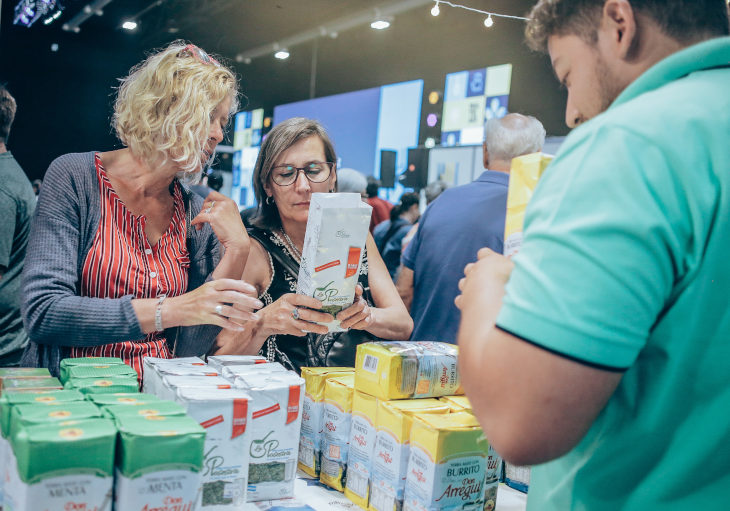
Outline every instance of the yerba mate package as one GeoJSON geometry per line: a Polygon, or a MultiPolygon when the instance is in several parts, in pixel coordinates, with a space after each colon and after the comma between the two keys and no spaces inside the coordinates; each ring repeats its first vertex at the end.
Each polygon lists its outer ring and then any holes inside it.
{"type": "Polygon", "coordinates": [[[339,491],[344,491],[347,475],[348,450],[351,424],[352,401],[354,390],[354,374],[329,377],[325,382],[322,448],[320,482],[339,491]]]}
{"type": "Polygon", "coordinates": [[[170,416],[151,415],[143,417],[126,416],[115,419],[119,432],[119,442],[116,461],[115,511],[134,511],[160,509],[192,510],[198,497],[204,449],[205,431],[196,421],[186,416],[170,416]]]}
{"type": "Polygon", "coordinates": [[[124,361],[120,358],[116,357],[81,357],[77,358],[66,358],[60,361],[60,376],[59,378],[63,384],[69,379],[68,371],[73,367],[88,365],[124,365],[124,361]]]}
{"type": "MultiPolygon", "coordinates": [[[[360,266],[369,228],[372,207],[362,201],[360,194],[350,193],[312,193],[310,201],[310,206],[297,285],[297,293],[311,296],[322,301],[323,305],[322,310],[334,316],[354,302],[355,290],[360,270],[360,266]]],[[[330,331],[342,331],[338,320],[326,325],[330,331]]]]}
{"type": "Polygon", "coordinates": [[[214,368],[207,365],[201,360],[194,356],[191,360],[173,359],[155,359],[157,362],[146,363],[142,390],[146,393],[154,394],[161,396],[165,392],[160,390],[164,385],[162,383],[166,376],[219,376],[219,372],[214,368]]]}
{"type": "Polygon", "coordinates": [[[126,404],[118,404],[104,405],[103,410],[104,416],[116,419],[121,417],[132,416],[142,417],[150,415],[177,416],[185,416],[185,410],[180,404],[170,401],[158,400],[160,401],[151,401],[133,406],[126,404]]]}
{"type": "Polygon", "coordinates": [[[0,394],[2,393],[3,383],[5,379],[39,379],[51,377],[50,373],[47,368],[38,368],[16,367],[11,367],[7,368],[0,368],[0,394]]]}
{"type": "Polygon", "coordinates": [[[449,407],[435,399],[415,399],[411,400],[384,401],[380,402],[378,408],[376,429],[377,429],[371,477],[371,490],[369,508],[378,511],[392,511],[401,509],[403,501],[410,442],[410,433],[413,415],[425,413],[448,414],[449,407]]]}
{"type": "Polygon", "coordinates": [[[133,393],[139,391],[138,381],[136,376],[108,376],[110,377],[88,378],[72,378],[67,381],[64,388],[71,390],[78,390],[84,394],[119,393],[133,393]]]}
{"type": "Polygon", "coordinates": [[[301,409],[302,405],[304,380],[293,372],[281,373],[256,374],[240,376],[238,381],[246,386],[245,390],[251,396],[253,404],[252,417],[250,424],[248,502],[293,497],[302,414],[301,409]]]}
{"type": "Polygon", "coordinates": [[[450,408],[451,412],[462,412],[460,411],[472,412],[472,407],[467,397],[463,395],[457,396],[444,396],[439,398],[439,401],[443,402],[450,408]]]}
{"type": "Polygon", "coordinates": [[[301,470],[312,477],[319,478],[321,458],[321,442],[323,431],[324,402],[325,380],[331,376],[350,374],[354,374],[354,368],[338,367],[303,367],[300,374],[305,381],[305,390],[302,408],[302,415],[301,436],[299,450],[298,465],[301,470]]]}
{"type": "Polygon", "coordinates": [[[458,354],[458,347],[447,343],[425,341],[423,342],[372,342],[358,345],[355,366],[356,375],[355,388],[383,400],[414,398],[436,397],[448,395],[463,394],[457,366],[458,354]]]}
{"type": "Polygon", "coordinates": [[[378,401],[375,397],[356,390],[353,395],[351,426],[349,441],[348,466],[346,485],[344,492],[346,496],[361,508],[367,509],[369,501],[369,494],[370,480],[376,436],[376,428],[378,401]]]}
{"type": "Polygon", "coordinates": [[[129,405],[133,406],[140,405],[144,403],[154,402],[158,402],[161,400],[156,396],[151,394],[141,393],[119,393],[97,394],[87,394],[85,398],[101,407],[108,405],[129,405]]]}
{"type": "Polygon", "coordinates": [[[112,498],[114,455],[116,440],[116,429],[110,420],[97,418],[75,421],[66,421],[34,425],[19,429],[11,441],[17,463],[9,464],[4,506],[5,511],[58,510],[86,510],[111,511],[112,498]]]}
{"type": "Polygon", "coordinates": [[[479,511],[494,509],[496,501],[497,473],[499,459],[490,447],[475,417],[465,411],[446,415],[419,415],[414,417],[411,433],[411,445],[405,492],[404,511],[437,511],[459,509],[479,511]]]}
{"type": "Polygon", "coordinates": [[[64,384],[71,380],[86,378],[126,377],[137,379],[137,372],[130,366],[123,363],[121,364],[92,364],[71,366],[65,367],[65,379],[61,378],[61,380],[64,384]]]}
{"type": "Polygon", "coordinates": [[[178,389],[185,388],[206,388],[229,389],[234,387],[234,384],[229,380],[220,376],[214,375],[210,376],[194,375],[168,375],[164,376],[161,384],[156,389],[157,394],[160,399],[167,400],[175,400],[178,389]]]}
{"type": "Polygon", "coordinates": [[[63,389],[63,386],[57,378],[53,377],[43,377],[30,379],[20,377],[22,378],[5,378],[2,382],[2,394],[19,393],[29,392],[32,393],[44,391],[57,390],[63,389]]]}
{"type": "Polygon", "coordinates": [[[504,255],[509,256],[517,252],[522,244],[524,218],[527,205],[533,194],[538,181],[553,158],[552,156],[541,153],[534,153],[517,157],[512,160],[510,172],[504,238],[504,255]]]}
{"type": "Polygon", "coordinates": [[[252,407],[251,397],[245,391],[238,389],[203,389],[181,388],[177,394],[177,400],[185,408],[186,412],[206,430],[203,467],[201,479],[202,487],[195,509],[206,511],[220,511],[243,510],[246,500],[248,480],[250,439],[249,437],[252,407]]]}
{"type": "Polygon", "coordinates": [[[223,367],[228,366],[251,365],[267,363],[266,358],[258,355],[218,355],[206,357],[208,365],[212,367],[222,374],[223,367]]]}

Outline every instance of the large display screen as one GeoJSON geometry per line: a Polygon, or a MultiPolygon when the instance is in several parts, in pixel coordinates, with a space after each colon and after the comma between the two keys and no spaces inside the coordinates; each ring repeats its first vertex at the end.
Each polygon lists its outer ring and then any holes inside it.
{"type": "Polygon", "coordinates": [[[509,96],[511,83],[512,64],[506,64],[473,70],[446,74],[441,131],[441,146],[448,146],[482,144],[484,135],[484,124],[487,119],[495,117],[500,118],[507,114],[509,96]]]}
{"type": "Polygon", "coordinates": [[[251,186],[253,170],[262,140],[262,134],[264,118],[264,108],[250,111],[243,111],[235,114],[233,150],[231,197],[236,201],[240,208],[251,207],[255,202],[254,194],[251,186]]]}
{"type": "Polygon", "coordinates": [[[391,150],[396,152],[396,172],[401,173],[407,163],[407,149],[418,145],[423,89],[423,80],[417,80],[281,105],[274,108],[274,125],[295,115],[317,119],[324,125],[333,141],[338,157],[338,168],[350,167],[366,175],[380,176],[380,150],[391,150]]]}

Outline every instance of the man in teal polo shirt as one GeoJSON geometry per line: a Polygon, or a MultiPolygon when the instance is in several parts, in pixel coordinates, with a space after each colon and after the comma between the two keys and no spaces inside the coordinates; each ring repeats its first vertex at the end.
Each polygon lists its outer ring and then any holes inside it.
{"type": "Polygon", "coordinates": [[[730,310],[730,42],[726,0],[540,0],[533,9],[526,31],[530,45],[548,50],[557,77],[567,89],[566,123],[575,128],[538,185],[527,211],[524,242],[513,262],[483,248],[478,262],[467,267],[457,302],[463,311],[459,340],[464,386],[489,440],[509,462],[534,465],[527,505],[530,510],[638,511],[730,508],[730,310]]]}

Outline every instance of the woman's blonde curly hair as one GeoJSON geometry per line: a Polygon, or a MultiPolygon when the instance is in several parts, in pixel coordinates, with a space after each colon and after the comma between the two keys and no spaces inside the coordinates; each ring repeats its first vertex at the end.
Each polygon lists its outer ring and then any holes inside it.
{"type": "Polygon", "coordinates": [[[196,180],[203,165],[207,163],[201,155],[208,141],[211,124],[211,116],[220,103],[227,98],[231,99],[230,114],[238,110],[238,86],[235,74],[225,66],[203,61],[190,50],[185,51],[187,42],[178,40],[133,67],[127,77],[122,79],[114,106],[113,125],[120,140],[131,150],[133,155],[151,165],[159,165],[171,160],[179,165],[181,177],[196,180]]]}

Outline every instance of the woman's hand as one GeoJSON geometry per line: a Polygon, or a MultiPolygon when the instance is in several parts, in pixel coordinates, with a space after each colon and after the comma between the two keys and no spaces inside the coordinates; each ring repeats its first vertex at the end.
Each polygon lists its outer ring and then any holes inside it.
{"type": "Polygon", "coordinates": [[[200,230],[205,222],[209,223],[218,239],[226,250],[230,249],[245,250],[247,255],[250,244],[250,241],[240,216],[237,204],[233,200],[218,192],[211,191],[204,201],[203,207],[197,216],[192,220],[191,224],[200,230]]]}
{"type": "Polygon", "coordinates": [[[341,311],[336,315],[336,319],[340,321],[340,327],[347,329],[356,329],[365,330],[371,325],[373,318],[374,308],[369,307],[366,301],[362,298],[363,288],[359,283],[356,287],[354,303],[349,307],[341,311]]]}
{"type": "Polygon", "coordinates": [[[257,291],[255,287],[241,280],[229,279],[219,279],[206,283],[194,290],[179,296],[166,299],[163,303],[162,310],[163,323],[167,326],[188,326],[206,324],[212,324],[228,329],[242,331],[247,322],[257,320],[258,316],[253,312],[263,307],[263,303],[257,299],[257,291]]]}
{"type": "Polygon", "coordinates": [[[302,336],[310,332],[320,334],[328,333],[328,327],[313,322],[320,322],[325,323],[333,321],[332,315],[312,309],[320,309],[323,305],[321,301],[311,297],[298,294],[290,293],[284,295],[260,311],[259,315],[261,316],[259,327],[262,336],[267,337],[278,334],[302,336]]]}

